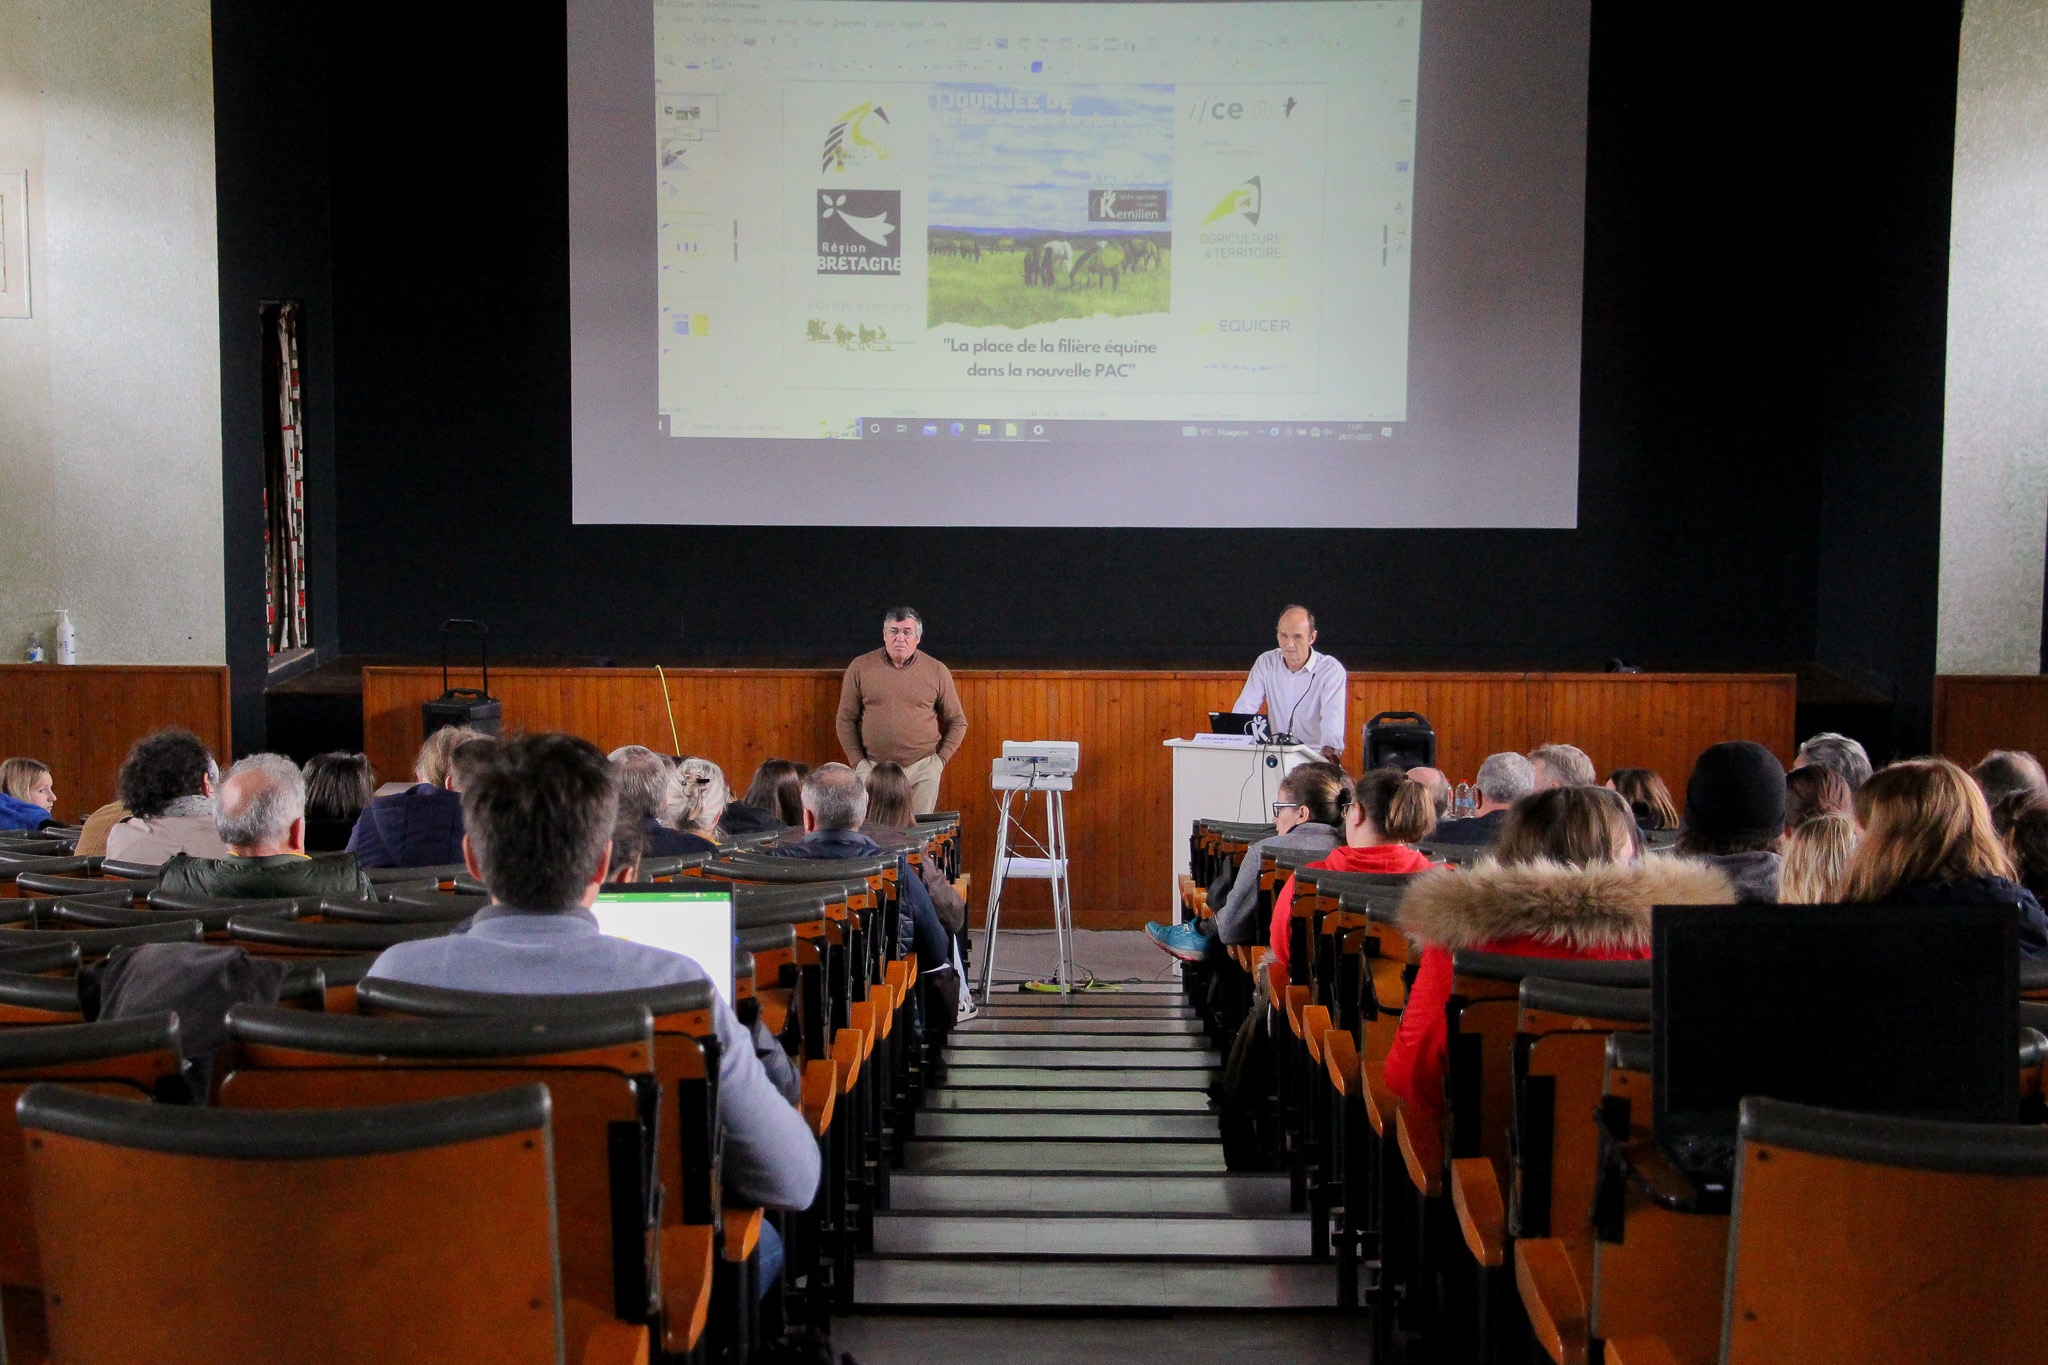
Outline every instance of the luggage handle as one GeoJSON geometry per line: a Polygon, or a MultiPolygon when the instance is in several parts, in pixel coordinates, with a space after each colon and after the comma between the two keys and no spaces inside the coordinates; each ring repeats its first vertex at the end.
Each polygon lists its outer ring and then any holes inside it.
{"type": "Polygon", "coordinates": [[[1374,715],[1367,723],[1368,730],[1384,721],[1411,721],[1420,723],[1426,727],[1428,724],[1426,717],[1419,713],[1409,712],[1385,712],[1374,715]]]}
{"type": "Polygon", "coordinates": [[[488,627],[482,621],[470,618],[448,618],[441,623],[440,631],[441,669],[443,680],[443,698],[462,696],[474,696],[484,700],[489,700],[488,675],[488,627]],[[482,678],[482,689],[450,689],[448,685],[448,649],[450,628],[458,626],[470,627],[479,636],[482,678]]]}

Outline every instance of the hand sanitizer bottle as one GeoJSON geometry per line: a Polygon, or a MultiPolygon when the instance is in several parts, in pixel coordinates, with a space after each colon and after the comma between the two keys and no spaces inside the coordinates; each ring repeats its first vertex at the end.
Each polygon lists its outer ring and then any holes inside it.
{"type": "Polygon", "coordinates": [[[56,662],[61,665],[71,665],[77,662],[76,634],[66,609],[59,609],[56,614],[57,620],[55,636],[56,662]]]}

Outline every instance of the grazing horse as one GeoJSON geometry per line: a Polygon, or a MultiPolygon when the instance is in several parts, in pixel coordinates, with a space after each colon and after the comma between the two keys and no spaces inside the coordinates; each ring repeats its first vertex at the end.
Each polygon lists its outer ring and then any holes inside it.
{"type": "Polygon", "coordinates": [[[1110,290],[1116,290],[1126,263],[1126,257],[1123,250],[1105,241],[1097,241],[1072,262],[1069,279],[1070,287],[1080,288],[1080,279],[1084,273],[1089,277],[1091,287],[1101,287],[1106,276],[1110,290]]]}

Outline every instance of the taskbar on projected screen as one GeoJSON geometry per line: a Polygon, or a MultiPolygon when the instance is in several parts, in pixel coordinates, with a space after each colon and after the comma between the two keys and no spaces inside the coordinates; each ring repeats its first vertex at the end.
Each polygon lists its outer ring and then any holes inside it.
{"type": "Polygon", "coordinates": [[[1364,422],[1305,422],[1084,420],[865,417],[858,424],[858,438],[873,441],[924,443],[964,441],[1014,443],[1099,444],[1109,442],[1157,442],[1184,439],[1244,439],[1272,443],[1304,441],[1386,441],[1396,438],[1400,425],[1364,422]]]}

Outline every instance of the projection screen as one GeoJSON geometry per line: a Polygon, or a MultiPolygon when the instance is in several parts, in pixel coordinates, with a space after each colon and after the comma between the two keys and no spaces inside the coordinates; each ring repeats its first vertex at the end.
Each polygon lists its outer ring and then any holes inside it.
{"type": "Polygon", "coordinates": [[[1576,523],[1588,0],[1227,0],[1217,3],[970,3],[954,0],[570,0],[569,53],[573,513],[575,522],[773,525],[1571,527],[1576,523]]]}

